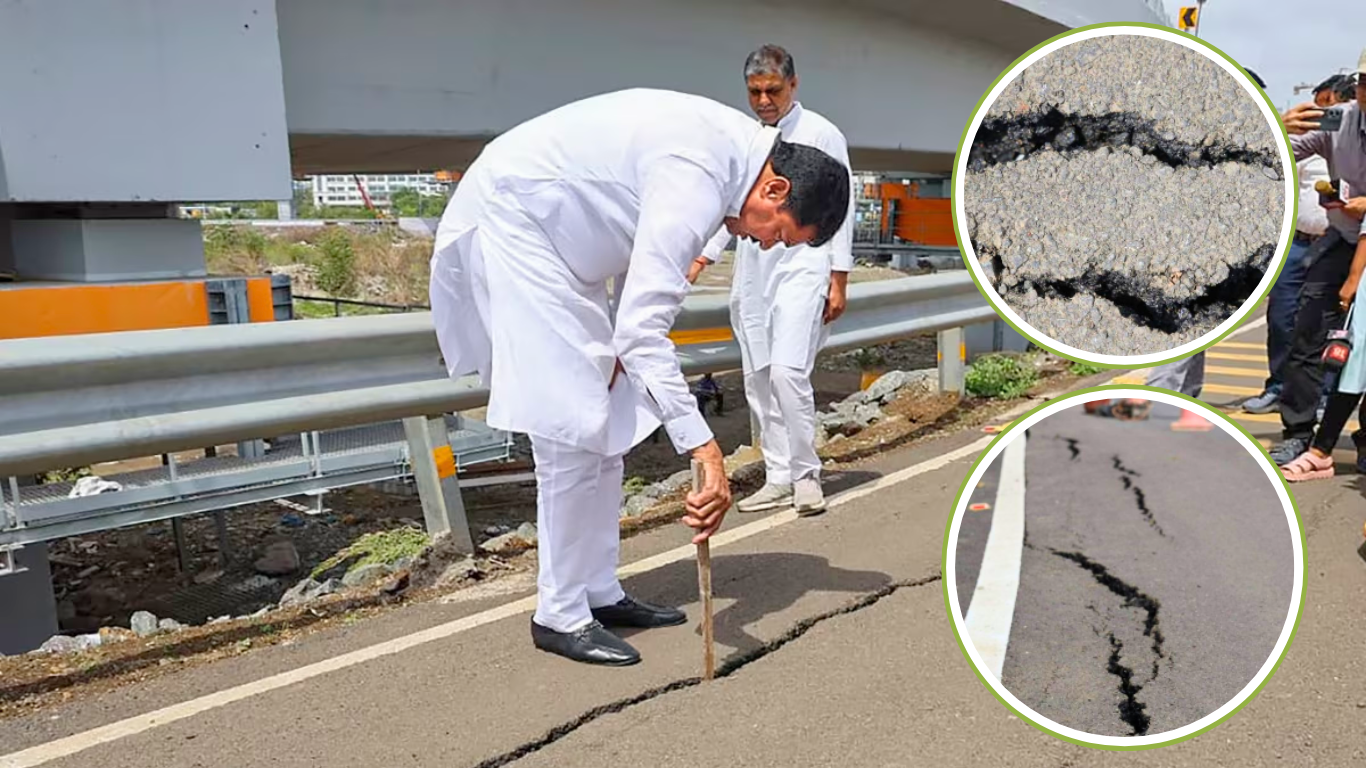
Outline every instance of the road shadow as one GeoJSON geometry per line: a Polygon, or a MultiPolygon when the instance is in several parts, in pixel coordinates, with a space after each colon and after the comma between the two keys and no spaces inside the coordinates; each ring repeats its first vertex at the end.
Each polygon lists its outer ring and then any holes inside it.
{"type": "Polygon", "coordinates": [[[828,496],[849,490],[877,481],[883,477],[883,473],[861,470],[848,470],[844,471],[833,471],[823,472],[821,476],[821,484],[824,494],[828,496]]]}
{"type": "MultiPolygon", "coordinates": [[[[735,601],[714,614],[714,636],[717,643],[745,652],[757,649],[767,642],[748,633],[746,628],[766,616],[789,608],[810,591],[846,592],[852,597],[874,592],[890,584],[893,578],[882,572],[849,570],[831,566],[825,557],[794,553],[757,553],[716,557],[712,561],[712,594],[716,601],[735,601]],[[762,584],[755,580],[754,574],[761,574],[762,584]]],[[[672,605],[698,600],[696,559],[689,559],[626,579],[623,585],[627,592],[643,600],[672,605]]],[[[636,631],[627,630],[620,633],[626,637],[636,631]]],[[[689,619],[696,622],[700,617],[690,614],[689,619]]]]}

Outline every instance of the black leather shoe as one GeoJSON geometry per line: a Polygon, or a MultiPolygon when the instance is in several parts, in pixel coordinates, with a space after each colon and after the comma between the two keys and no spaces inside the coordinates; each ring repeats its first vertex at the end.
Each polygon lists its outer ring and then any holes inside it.
{"type": "Polygon", "coordinates": [[[616,604],[592,609],[593,617],[607,627],[652,628],[679,625],[688,621],[684,611],[654,605],[637,600],[628,595],[616,604]]]}
{"type": "Polygon", "coordinates": [[[630,645],[595,621],[575,632],[559,632],[540,625],[533,620],[531,624],[531,632],[534,645],[539,649],[581,662],[609,666],[626,666],[638,663],[641,659],[638,652],[630,645]]]}

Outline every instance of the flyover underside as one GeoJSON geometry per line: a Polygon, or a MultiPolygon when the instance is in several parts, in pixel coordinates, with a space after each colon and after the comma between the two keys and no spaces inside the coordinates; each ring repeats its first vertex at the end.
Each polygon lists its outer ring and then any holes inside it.
{"type": "MultiPolygon", "coordinates": [[[[328,173],[392,173],[434,169],[463,170],[474,160],[490,137],[471,137],[404,135],[344,135],[290,134],[292,171],[297,175],[328,173]]],[[[946,174],[951,172],[953,152],[945,152],[855,147],[850,148],[852,166],[859,172],[914,172],[946,174]]]]}

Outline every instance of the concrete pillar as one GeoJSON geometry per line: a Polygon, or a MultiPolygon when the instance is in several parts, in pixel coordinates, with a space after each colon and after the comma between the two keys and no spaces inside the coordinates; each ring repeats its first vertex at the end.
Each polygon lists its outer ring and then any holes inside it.
{"type": "Polygon", "coordinates": [[[28,207],[16,212],[10,225],[13,267],[21,279],[88,283],[205,277],[206,273],[201,222],[171,217],[172,206],[155,204],[55,205],[28,207]]]}
{"type": "Polygon", "coordinates": [[[277,218],[281,221],[290,221],[294,219],[292,200],[277,201],[278,214],[277,218]]]}
{"type": "Polygon", "coordinates": [[[964,384],[965,360],[964,328],[956,328],[938,332],[938,357],[939,389],[943,392],[962,392],[964,384]]]}
{"type": "Polygon", "coordinates": [[[458,551],[472,554],[474,546],[460,491],[455,458],[450,443],[444,415],[404,418],[403,423],[409,450],[409,458],[418,489],[428,534],[432,536],[449,532],[458,551]]]}
{"type": "Polygon", "coordinates": [[[0,622],[0,654],[13,655],[27,652],[35,649],[58,632],[57,610],[46,543],[28,545],[14,553],[16,572],[0,576],[0,604],[3,608],[3,618],[0,622]]]}

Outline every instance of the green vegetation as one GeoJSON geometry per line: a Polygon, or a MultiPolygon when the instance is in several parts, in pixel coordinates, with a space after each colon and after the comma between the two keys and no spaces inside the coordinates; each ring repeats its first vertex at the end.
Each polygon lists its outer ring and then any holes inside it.
{"type": "Polygon", "coordinates": [[[1068,370],[1074,375],[1081,376],[1090,376],[1108,370],[1104,367],[1084,362],[1073,362],[1068,370]]]}
{"type": "Polygon", "coordinates": [[[356,288],[355,252],[351,239],[346,233],[335,227],[325,228],[318,244],[320,255],[315,264],[317,269],[316,280],[318,288],[331,295],[340,296],[351,296],[356,288]]]}
{"type": "Polygon", "coordinates": [[[314,568],[310,576],[317,579],[328,571],[345,563],[347,573],[365,565],[376,564],[391,565],[401,559],[417,557],[431,542],[425,531],[414,528],[405,527],[393,530],[376,532],[364,535],[314,568]]]}
{"type": "Polygon", "coordinates": [[[646,487],[649,483],[644,477],[638,476],[633,476],[625,481],[623,485],[623,493],[628,496],[638,493],[646,487]]]}
{"type": "Polygon", "coordinates": [[[998,354],[982,356],[967,369],[965,376],[965,387],[970,395],[1003,399],[1011,399],[1023,396],[1039,380],[1037,369],[1027,360],[1015,355],[998,354]]]}
{"type": "Polygon", "coordinates": [[[402,188],[390,194],[390,202],[393,213],[397,216],[426,217],[438,217],[442,214],[448,199],[445,195],[420,195],[416,190],[409,188],[402,188]]]}
{"type": "MultiPolygon", "coordinates": [[[[284,228],[268,230],[237,224],[216,224],[205,227],[205,251],[209,272],[215,276],[258,275],[296,265],[307,269],[290,271],[295,294],[323,293],[337,297],[399,305],[427,304],[432,240],[410,235],[391,225],[364,224],[284,228]]],[[[305,317],[330,317],[335,313],[331,304],[314,304],[298,313],[305,317]]],[[[344,306],[342,315],[365,314],[384,311],[344,306]]]]}

